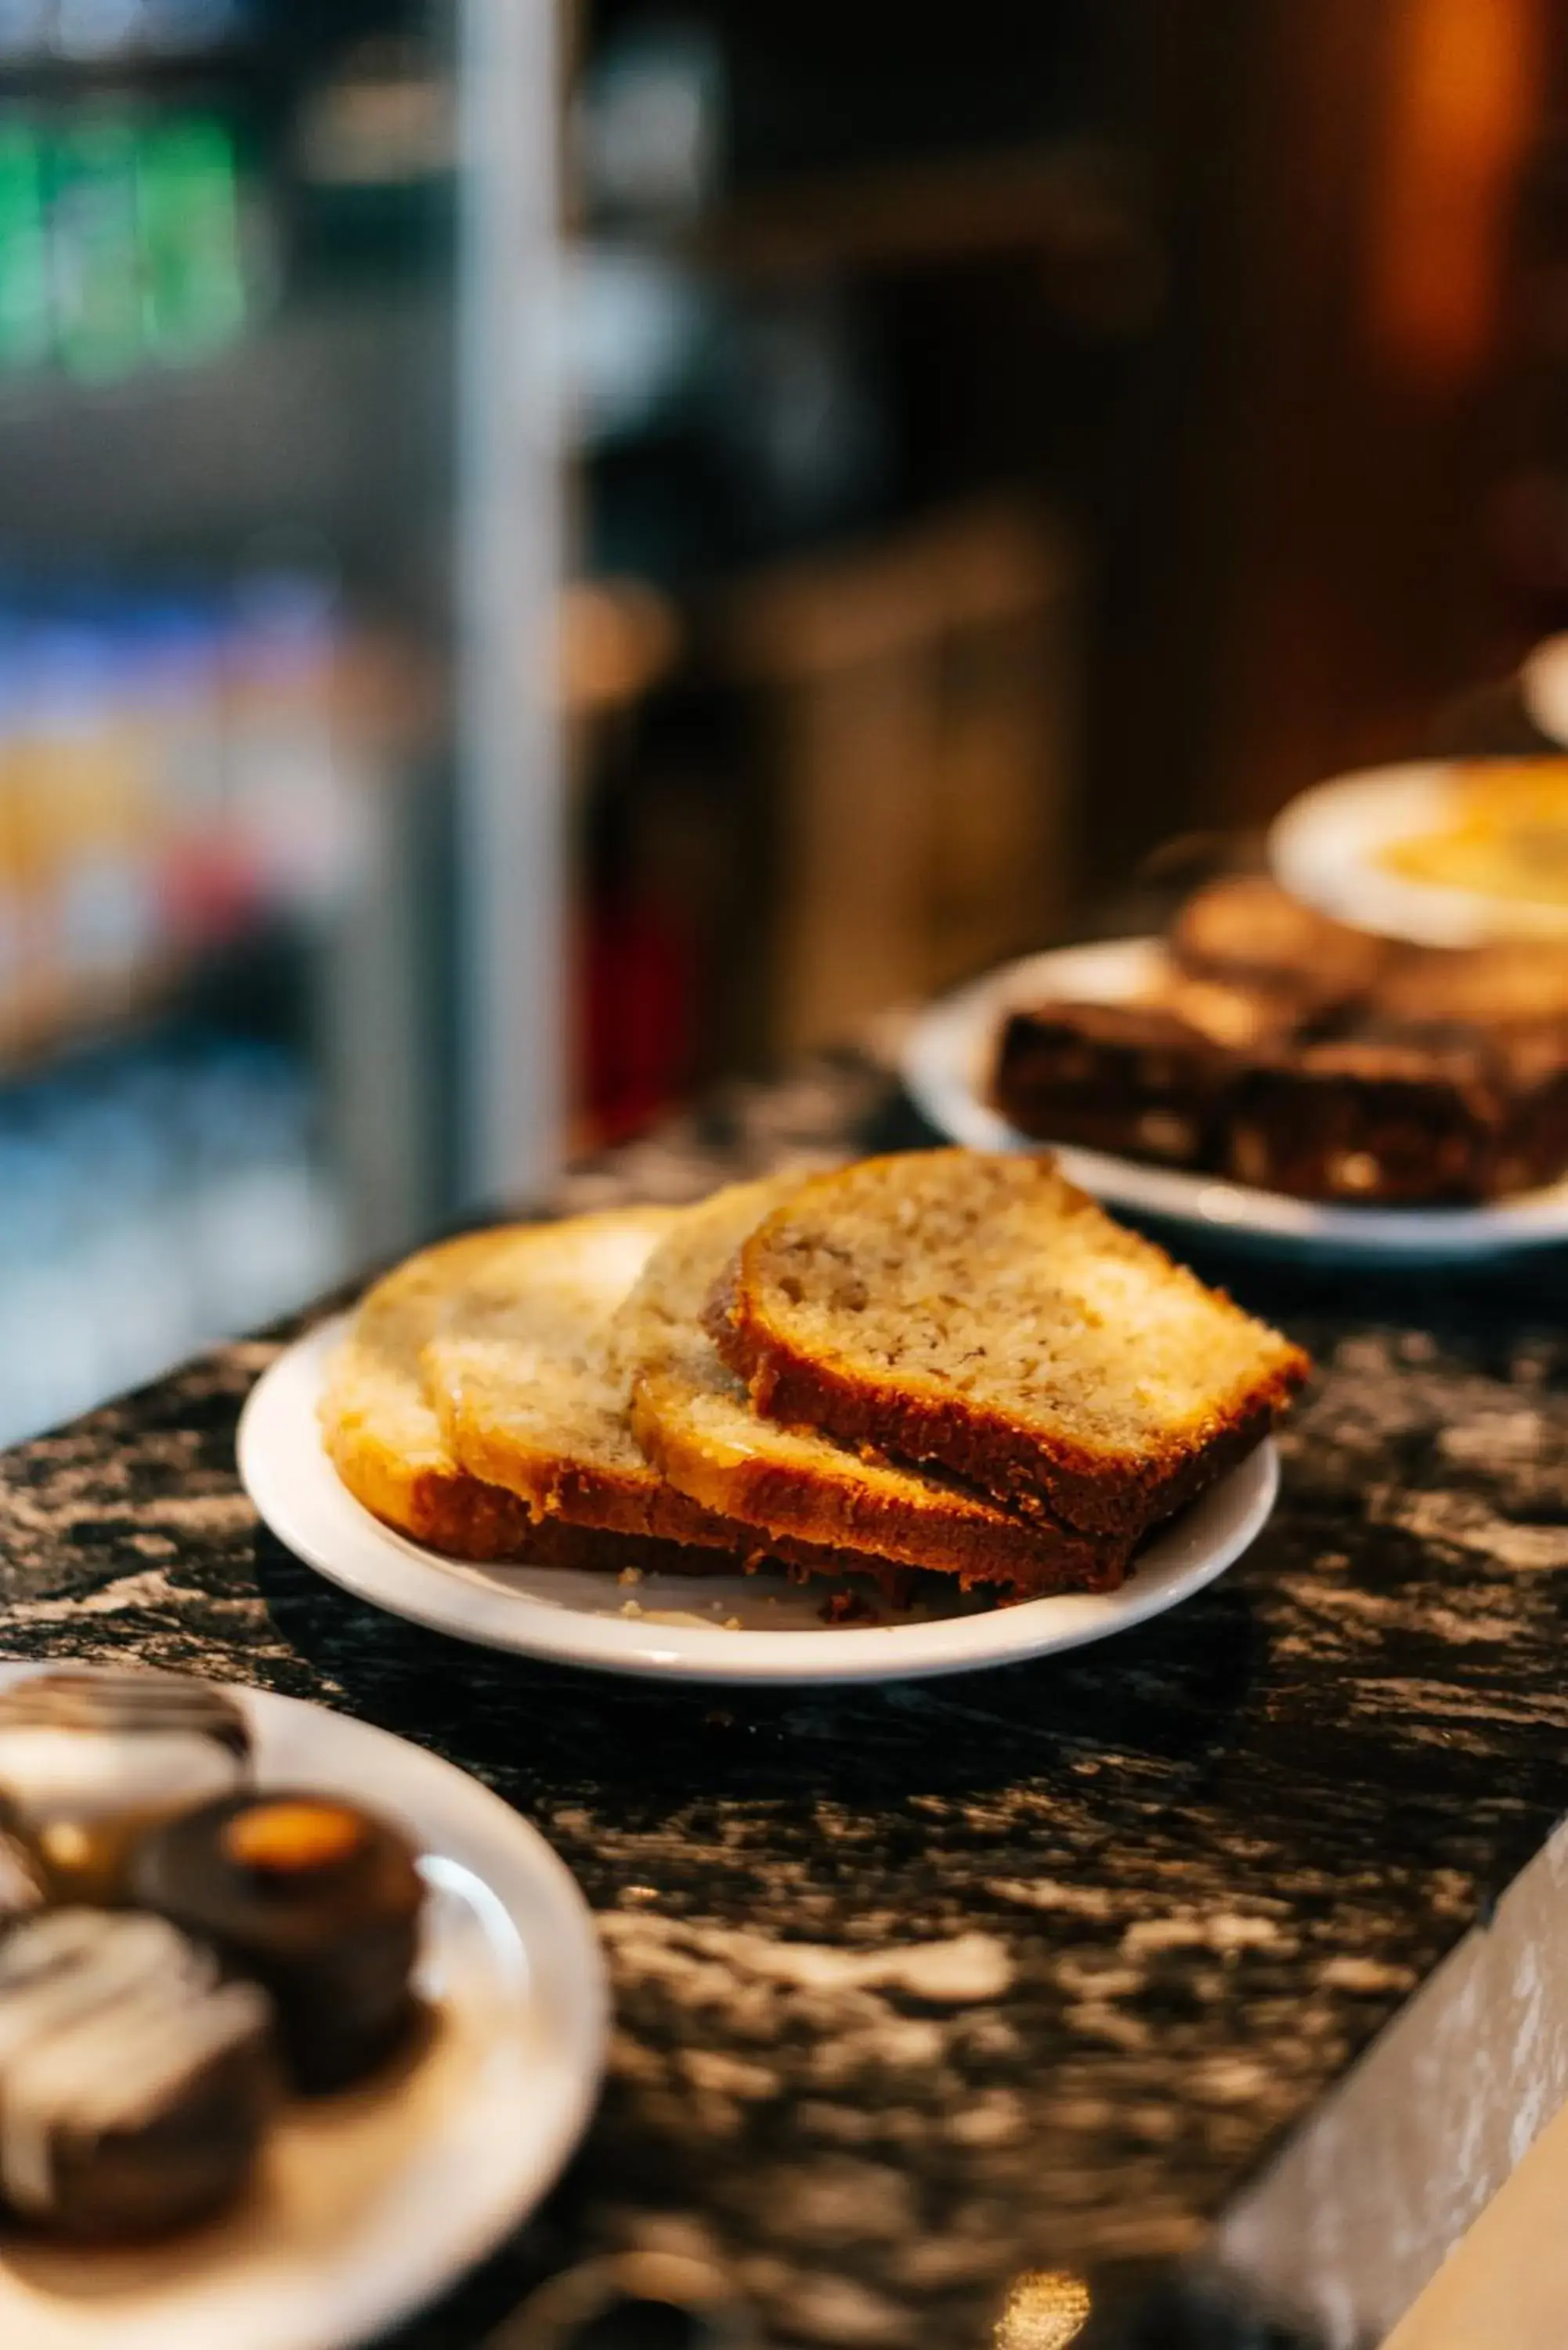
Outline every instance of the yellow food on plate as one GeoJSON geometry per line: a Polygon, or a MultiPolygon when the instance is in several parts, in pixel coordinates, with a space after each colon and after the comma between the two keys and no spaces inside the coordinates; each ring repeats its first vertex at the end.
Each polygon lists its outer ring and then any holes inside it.
{"type": "Polygon", "coordinates": [[[1543,758],[1517,761],[1490,761],[1458,771],[1450,788],[1451,818],[1438,828],[1387,844],[1379,854],[1383,868],[1402,879],[1508,899],[1568,908],[1568,759],[1543,758]]]}

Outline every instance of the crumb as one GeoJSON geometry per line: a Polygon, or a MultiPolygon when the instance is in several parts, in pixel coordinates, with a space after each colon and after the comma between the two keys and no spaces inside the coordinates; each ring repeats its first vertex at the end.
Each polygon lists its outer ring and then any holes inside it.
{"type": "Polygon", "coordinates": [[[849,1590],[839,1590],[830,1595],[818,1611],[822,1621],[833,1626],[877,1621],[875,1611],[861,1594],[849,1590]]]}
{"type": "Polygon", "coordinates": [[[639,1618],[645,1614],[639,1604],[632,1599],[622,1604],[619,1613],[623,1617],[633,1618],[639,1618]]]}
{"type": "Polygon", "coordinates": [[[635,1565],[629,1565],[619,1571],[617,1580],[622,1586],[635,1586],[643,1579],[644,1570],[635,1565]]]}
{"type": "Polygon", "coordinates": [[[733,1631],[739,1631],[743,1628],[741,1619],[732,1616],[724,1619],[722,1628],[733,1631]]]}

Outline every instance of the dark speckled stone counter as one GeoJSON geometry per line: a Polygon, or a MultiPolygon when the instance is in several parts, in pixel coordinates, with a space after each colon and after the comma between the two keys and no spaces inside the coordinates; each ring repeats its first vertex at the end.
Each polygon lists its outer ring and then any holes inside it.
{"type": "MultiPolygon", "coordinates": [[[[1088,2277],[1096,2314],[1080,2342],[1220,2341],[1218,2318],[1177,2318],[1168,2281],[1189,2275],[1250,2179],[1541,1846],[1568,1803],[1568,1678],[1562,1667],[1568,1562],[1568,1267],[1540,1256],[1508,1268],[1379,1279],[1241,1259],[1203,1264],[1313,1349],[1321,1377],[1287,1435],[1282,1505],[1247,1559],[1189,1606],[1098,1648],[970,1678],[829,1696],[663,1689],[546,1669],[451,1644],[355,1604],[261,1534],[234,1479],[234,1417],[274,1342],[235,1344],[4,1461],[0,1568],[11,1656],[143,1660],[307,1696],[401,1732],[462,1764],[525,1810],[564,1854],[600,1918],[618,2006],[609,2086],[585,2147],[545,2211],[514,2248],[402,2337],[421,2350],[463,2350],[547,2268],[601,2248],[649,2242],[709,2251],[732,2267],[781,2344],[978,2349],[1020,2274],[1059,2268],[1088,2277]]],[[[866,1064],[844,1061],[576,1176],[569,1205],[641,1191],[671,1197],[823,1142],[889,1139],[889,1087],[866,1064]]]]}

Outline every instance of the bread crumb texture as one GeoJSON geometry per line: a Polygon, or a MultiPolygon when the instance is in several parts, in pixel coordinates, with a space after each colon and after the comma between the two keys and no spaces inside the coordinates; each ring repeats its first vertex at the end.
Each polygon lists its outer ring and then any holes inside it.
{"type": "Polygon", "coordinates": [[[718,1331],[727,1358],[747,1379],[757,1409],[788,1420],[805,1419],[847,1441],[879,1440],[899,1454],[938,1463],[1026,1508],[1043,1497],[1066,1519],[1089,1529],[1140,1528],[1178,1505],[1264,1433],[1307,1372],[1306,1357],[1293,1345],[1108,1216],[1064,1179],[1050,1158],[941,1150],[867,1160],[806,1183],[744,1243],[718,1331]]]}

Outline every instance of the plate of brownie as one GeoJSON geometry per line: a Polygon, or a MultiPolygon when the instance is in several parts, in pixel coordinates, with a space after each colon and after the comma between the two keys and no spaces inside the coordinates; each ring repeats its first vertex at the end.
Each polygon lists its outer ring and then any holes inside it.
{"type": "Polygon", "coordinates": [[[1236,875],[1205,886],[1181,906],[1164,937],[1112,941],[1033,956],[984,977],[926,1010],[906,1038],[901,1071],[912,1099],[940,1133],[978,1149],[1054,1148],[1069,1177],[1112,1206],[1233,1240],[1371,1257],[1459,1260],[1568,1239],[1568,948],[1531,941],[1466,949],[1421,947],[1356,930],[1301,903],[1265,876],[1236,875]]]}
{"type": "Polygon", "coordinates": [[[323,2350],[382,2331],[458,2277],[526,2214],[556,2174],[587,2121],[601,2070],[607,1993],[592,1922],[569,1875],[533,1828],[462,1772],[387,1733],[300,1701],[159,1672],[0,1666],[0,2341],[42,2350],[323,2350]]]}

